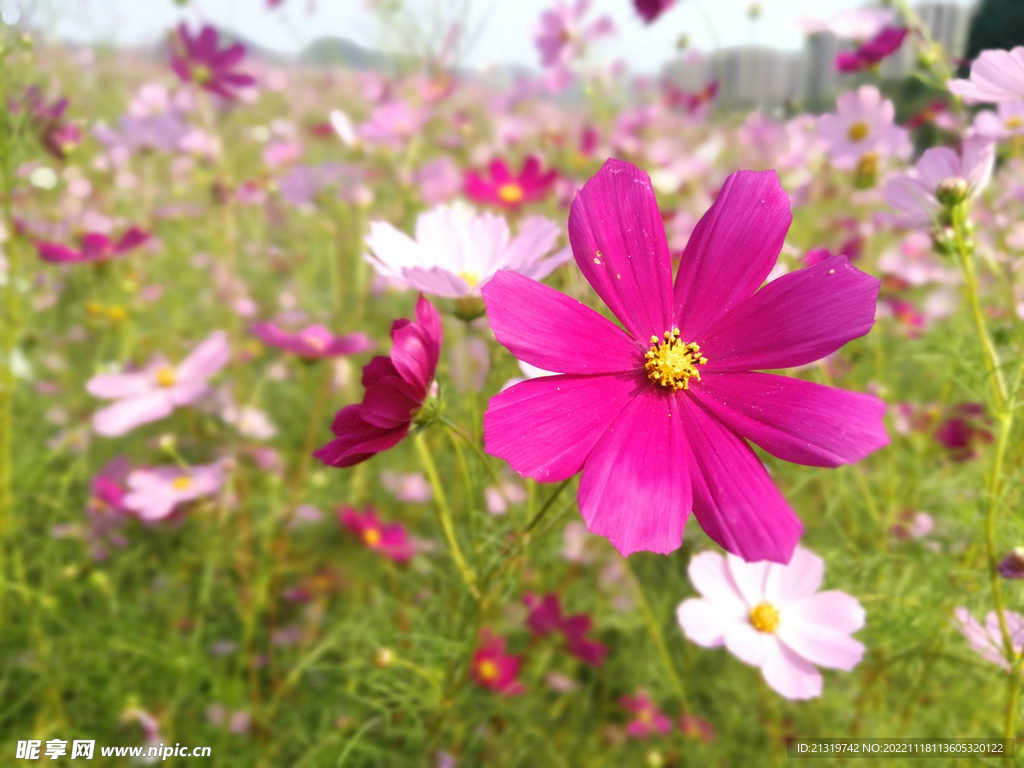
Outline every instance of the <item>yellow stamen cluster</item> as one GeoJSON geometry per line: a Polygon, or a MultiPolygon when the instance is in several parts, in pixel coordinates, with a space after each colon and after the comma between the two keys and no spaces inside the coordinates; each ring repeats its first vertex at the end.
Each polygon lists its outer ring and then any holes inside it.
{"type": "Polygon", "coordinates": [[[204,65],[194,65],[191,70],[191,76],[196,83],[202,85],[208,83],[212,78],[212,73],[210,69],[204,65]]]}
{"type": "Polygon", "coordinates": [[[480,678],[487,681],[494,680],[498,677],[499,671],[497,665],[491,660],[486,659],[478,663],[477,670],[480,678]]]}
{"type": "Polygon", "coordinates": [[[175,478],[172,482],[174,489],[182,491],[187,489],[191,486],[192,482],[190,477],[183,475],[175,478]]]}
{"type": "Polygon", "coordinates": [[[696,366],[706,364],[709,360],[701,355],[699,346],[696,342],[683,343],[680,338],[680,330],[676,328],[665,332],[662,341],[656,336],[651,336],[651,346],[644,356],[645,360],[644,367],[650,380],[662,386],[675,391],[688,389],[690,378],[700,379],[700,373],[696,366]]]}
{"type": "Polygon", "coordinates": [[[168,366],[164,366],[156,371],[156,380],[159,385],[166,388],[173,386],[176,382],[176,374],[174,369],[168,366]]]}
{"type": "Polygon", "coordinates": [[[862,121],[851,124],[849,127],[847,135],[850,141],[857,142],[865,140],[868,136],[870,132],[870,128],[867,123],[862,121]]]}
{"type": "Polygon", "coordinates": [[[1005,120],[1004,124],[1007,129],[1014,130],[1024,127],[1024,117],[1017,115],[1012,115],[1005,120]]]}
{"type": "Polygon", "coordinates": [[[778,628],[780,621],[779,611],[773,605],[763,602],[756,606],[750,611],[749,618],[750,622],[757,631],[764,633],[774,633],[778,628]]]}
{"type": "Polygon", "coordinates": [[[377,546],[381,540],[381,533],[375,528],[368,528],[364,531],[363,536],[364,542],[371,547],[377,546]]]}
{"type": "Polygon", "coordinates": [[[480,281],[480,277],[478,273],[466,271],[467,272],[460,272],[459,275],[466,283],[468,287],[473,288],[477,286],[480,281]]]}
{"type": "Polygon", "coordinates": [[[524,191],[520,185],[515,183],[507,183],[500,186],[497,192],[499,198],[506,203],[513,204],[520,202],[524,196],[524,191]]]}

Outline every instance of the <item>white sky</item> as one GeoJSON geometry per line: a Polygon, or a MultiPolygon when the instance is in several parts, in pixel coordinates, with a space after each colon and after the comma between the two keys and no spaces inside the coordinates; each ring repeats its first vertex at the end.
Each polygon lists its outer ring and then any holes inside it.
{"type": "MultiPolygon", "coordinates": [[[[40,25],[61,36],[80,41],[99,41],[117,44],[136,44],[154,41],[180,18],[203,19],[229,28],[272,50],[295,52],[320,36],[339,36],[371,48],[381,47],[384,32],[366,7],[368,0],[285,0],[278,11],[267,11],[265,0],[193,0],[183,9],[170,0],[0,0],[0,6],[19,2],[40,25]]],[[[636,16],[630,0],[593,0],[592,18],[606,13],[614,18],[620,32],[614,39],[603,41],[593,55],[601,60],[625,59],[634,71],[654,71],[674,55],[677,38],[686,33],[693,47],[709,49],[718,44],[727,46],[754,43],[796,50],[805,39],[795,23],[802,17],[826,17],[839,10],[863,4],[863,0],[759,0],[764,10],[755,24],[745,14],[749,0],[681,0],[651,27],[644,26],[636,16]]],[[[480,30],[462,63],[477,67],[503,62],[534,66],[539,62],[533,42],[535,22],[552,0],[405,0],[406,6],[425,24],[435,17],[452,17],[463,5],[470,5],[468,28],[480,30]]],[[[970,0],[955,0],[968,5],[970,0]]]]}

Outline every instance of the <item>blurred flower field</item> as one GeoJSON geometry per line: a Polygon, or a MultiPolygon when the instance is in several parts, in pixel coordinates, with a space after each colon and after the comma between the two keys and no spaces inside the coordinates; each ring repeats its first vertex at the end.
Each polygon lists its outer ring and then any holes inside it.
{"type": "MultiPolygon", "coordinates": [[[[987,51],[959,73],[909,9],[866,8],[817,23],[846,41],[836,64],[847,87],[825,111],[743,112],[722,107],[717,80],[694,92],[590,57],[616,28],[587,3],[554,1],[537,23],[538,72],[493,80],[458,67],[458,25],[425,58],[378,72],[270,61],[188,12],[158,53],[67,45],[15,26],[2,27],[0,312],[0,764],[14,764],[18,741],[93,739],[100,745],[209,745],[210,758],[169,757],[168,766],[581,766],[784,765],[787,737],[1016,737],[1024,644],[1021,402],[1024,380],[1024,48],[987,51]],[[919,53],[907,82],[880,81],[876,65],[904,45],[919,53]]],[[[635,24],[658,24],[671,2],[636,2],[635,24]]],[[[367,13],[401,14],[395,3],[369,3],[367,13]]],[[[98,765],[146,762],[97,754],[98,765]]]]}

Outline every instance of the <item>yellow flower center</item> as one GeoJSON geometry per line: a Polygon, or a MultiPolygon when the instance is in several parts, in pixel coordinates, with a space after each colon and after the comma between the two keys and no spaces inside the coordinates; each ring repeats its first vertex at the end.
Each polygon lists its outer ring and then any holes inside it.
{"type": "Polygon", "coordinates": [[[497,193],[499,198],[506,203],[513,204],[522,201],[524,194],[522,187],[518,184],[514,183],[507,183],[500,186],[497,193]]]}
{"type": "Polygon", "coordinates": [[[859,177],[873,179],[877,175],[879,163],[879,157],[877,153],[869,152],[863,155],[857,162],[856,172],[859,177]]]}
{"type": "Polygon", "coordinates": [[[176,374],[173,368],[166,366],[162,366],[156,373],[156,382],[162,387],[172,387],[176,382],[176,374]]]}
{"type": "Polygon", "coordinates": [[[367,528],[363,534],[364,542],[371,547],[377,546],[381,540],[381,534],[376,528],[367,528]]]}
{"type": "Polygon", "coordinates": [[[182,475],[175,478],[172,482],[173,487],[177,490],[182,491],[188,489],[192,485],[192,481],[190,477],[182,475]]]}
{"type": "Polygon", "coordinates": [[[707,364],[707,358],[701,355],[699,346],[696,342],[681,343],[679,328],[664,332],[664,339],[660,341],[657,336],[651,336],[651,346],[644,356],[645,360],[644,367],[650,380],[662,386],[675,391],[688,389],[690,378],[700,379],[700,374],[696,366],[707,364]]]}
{"type": "Polygon", "coordinates": [[[869,125],[862,121],[860,121],[850,125],[847,136],[852,142],[859,142],[865,140],[868,136],[870,132],[869,125]]]}
{"type": "Polygon", "coordinates": [[[484,660],[479,663],[477,668],[479,676],[483,679],[488,681],[496,679],[498,677],[499,671],[497,666],[492,660],[484,660]]]}
{"type": "Polygon", "coordinates": [[[750,612],[749,619],[754,628],[763,633],[774,633],[778,628],[780,621],[780,616],[778,611],[773,605],[763,602],[753,608],[750,612]]]}
{"type": "Polygon", "coordinates": [[[1017,114],[1006,119],[1005,126],[1007,129],[1014,130],[1024,127],[1024,117],[1017,114]]]}
{"type": "Polygon", "coordinates": [[[212,77],[212,73],[210,69],[203,65],[196,65],[191,70],[192,77],[195,82],[201,85],[210,81],[212,77]]]}
{"type": "Polygon", "coordinates": [[[459,272],[458,275],[465,281],[469,288],[473,288],[480,282],[480,276],[476,272],[459,272]]]}

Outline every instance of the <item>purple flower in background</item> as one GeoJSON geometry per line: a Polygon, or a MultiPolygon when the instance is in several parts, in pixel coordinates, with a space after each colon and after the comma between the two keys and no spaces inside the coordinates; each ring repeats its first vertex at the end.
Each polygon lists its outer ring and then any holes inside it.
{"type": "Polygon", "coordinates": [[[983,51],[972,63],[969,79],[952,79],[948,85],[949,89],[969,104],[982,103],[998,103],[1024,100],[1024,46],[1018,46],[1009,51],[997,49],[983,51]]]}
{"type": "Polygon", "coordinates": [[[93,418],[94,429],[99,434],[110,437],[126,434],[138,426],[165,418],[177,407],[194,403],[208,393],[207,380],[219,371],[228,361],[230,352],[226,332],[215,331],[178,365],[174,366],[161,359],[155,360],[141,371],[96,375],[86,383],[87,391],[95,397],[117,402],[96,413],[93,418]]]}
{"type": "Polygon", "coordinates": [[[171,41],[171,67],[182,81],[195,83],[204,89],[229,100],[237,98],[237,90],[255,84],[255,77],[236,71],[246,52],[244,45],[237,43],[221,50],[219,46],[219,32],[208,24],[194,37],[183,22],[178,27],[171,41]]]}
{"type": "Polygon", "coordinates": [[[76,249],[54,242],[40,241],[35,244],[41,260],[52,263],[91,263],[108,261],[120,256],[141,245],[149,239],[150,235],[140,229],[133,227],[123,234],[119,240],[111,241],[107,235],[96,232],[86,233],[81,240],[81,248],[76,249]]]}
{"type": "Polygon", "coordinates": [[[854,462],[889,442],[882,423],[884,404],[870,396],[754,371],[799,366],[818,360],[871,330],[879,281],[837,256],[780,277],[757,291],[775,265],[791,220],[790,203],[774,172],[736,172],[727,179],[715,203],[697,225],[683,253],[673,287],[671,257],[648,175],[628,163],[610,159],[576,196],[569,218],[569,238],[579,268],[624,327],[625,331],[576,300],[515,272],[499,272],[482,291],[495,337],[520,360],[559,374],[522,382],[492,397],[484,421],[486,451],[508,461],[518,473],[546,482],[562,481],[582,471],[578,505],[590,531],[607,537],[624,556],[641,549],[665,554],[679,547],[691,509],[707,534],[728,550],[750,560],[788,561],[803,528],[746,440],[784,460],[820,467],[854,462]]]}
{"type": "Polygon", "coordinates": [[[391,331],[393,346],[390,356],[376,356],[363,370],[362,382],[365,389],[363,403],[348,406],[337,413],[331,427],[336,438],[312,454],[325,464],[337,467],[348,467],[362,462],[400,442],[409,430],[415,417],[430,392],[440,353],[442,329],[439,315],[431,303],[421,295],[416,308],[416,321],[400,319],[393,323],[391,331]]]}
{"type": "Polygon", "coordinates": [[[998,565],[998,571],[1003,578],[1010,579],[1024,579],[1024,547],[1016,547],[1002,559],[998,565]]]}
{"type": "Polygon", "coordinates": [[[251,332],[266,344],[288,351],[308,360],[357,354],[372,348],[373,342],[364,334],[358,333],[336,336],[329,329],[322,325],[313,325],[294,333],[290,333],[271,323],[263,322],[252,325],[251,332]]]}

